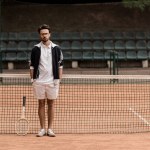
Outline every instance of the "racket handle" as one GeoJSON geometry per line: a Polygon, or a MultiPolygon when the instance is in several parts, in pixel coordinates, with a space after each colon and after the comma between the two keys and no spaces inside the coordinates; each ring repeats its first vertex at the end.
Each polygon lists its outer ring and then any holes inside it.
{"type": "Polygon", "coordinates": [[[26,96],[23,96],[23,106],[27,105],[26,104],[26,96]]]}

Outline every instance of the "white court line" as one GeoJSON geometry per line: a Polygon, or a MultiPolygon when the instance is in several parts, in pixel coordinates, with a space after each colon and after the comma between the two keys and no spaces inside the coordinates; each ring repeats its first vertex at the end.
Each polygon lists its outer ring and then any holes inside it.
{"type": "Polygon", "coordinates": [[[150,123],[138,113],[139,112],[134,111],[134,109],[130,107],[131,108],[129,108],[131,112],[132,110],[132,113],[136,116],[142,121],[143,121],[143,123],[149,126],[150,126],[150,123]]]}

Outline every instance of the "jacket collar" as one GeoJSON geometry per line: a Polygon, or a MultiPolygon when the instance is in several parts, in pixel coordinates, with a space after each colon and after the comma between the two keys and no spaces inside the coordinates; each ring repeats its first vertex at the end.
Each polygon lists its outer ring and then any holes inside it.
{"type": "MultiPolygon", "coordinates": [[[[53,48],[58,45],[56,45],[56,44],[51,41],[51,47],[53,48]]],[[[33,46],[36,46],[40,48],[42,44],[42,42],[39,43],[33,46]]]]}

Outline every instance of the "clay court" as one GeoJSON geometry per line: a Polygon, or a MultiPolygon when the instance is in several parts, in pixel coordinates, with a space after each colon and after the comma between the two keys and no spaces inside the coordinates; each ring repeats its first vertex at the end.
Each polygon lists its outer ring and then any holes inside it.
{"type": "MultiPolygon", "coordinates": [[[[13,120],[8,126],[8,122],[1,121],[1,128],[6,125],[5,132],[11,132],[13,133],[2,133],[0,136],[0,145],[2,150],[9,150],[7,149],[16,150],[38,150],[43,149],[47,150],[51,149],[58,150],[114,150],[144,150],[142,149],[148,150],[150,145],[149,143],[150,137],[148,120],[149,122],[149,94],[144,94],[150,89],[149,84],[134,84],[128,85],[120,83],[110,84],[90,84],[85,85],[83,84],[62,84],[60,91],[60,101],[56,102],[57,104],[56,117],[55,124],[54,124],[56,133],[57,133],[55,138],[51,138],[46,136],[40,138],[36,137],[36,130],[38,131],[37,127],[33,128],[34,126],[38,126],[38,122],[36,119],[32,127],[32,129],[35,133],[30,133],[24,136],[19,136],[14,133],[15,131],[11,129],[11,125],[14,125],[16,119],[19,118],[21,112],[21,108],[19,108],[20,103],[19,100],[24,93],[29,94],[27,98],[32,98],[32,89],[29,89],[30,93],[26,93],[29,87],[25,85],[21,88],[16,84],[14,90],[17,91],[13,94],[11,93],[6,96],[7,90],[13,87],[7,85],[7,89],[4,85],[1,91],[5,92],[1,95],[3,99],[12,98],[13,100],[16,99],[18,103],[14,102],[14,103],[7,101],[1,101],[1,105],[7,108],[10,103],[14,108],[11,107],[9,117],[12,115],[13,120]],[[145,119],[141,119],[134,110],[130,112],[130,107],[132,103],[136,109],[136,111],[140,111],[141,108],[144,108],[142,112],[142,117],[145,119]],[[117,130],[122,129],[124,133],[111,132],[113,129],[117,130]],[[133,128],[127,124],[124,124],[125,121],[132,122],[133,128]],[[98,130],[97,125],[101,125],[100,131],[96,133],[92,133],[98,130]],[[123,124],[117,124],[117,119],[121,120],[123,124]],[[144,95],[140,102],[138,98],[140,95],[144,95]],[[12,114],[16,108],[18,108],[15,112],[16,118],[12,114]],[[95,129],[91,129],[90,126],[96,127],[95,129]],[[90,103],[93,97],[94,103],[90,103]],[[101,123],[97,120],[99,116],[101,123]],[[99,102],[99,99],[103,99],[103,101],[99,102]],[[91,115],[92,119],[89,119],[89,115],[91,115]],[[111,118],[113,118],[113,123],[111,123],[111,118]],[[100,89],[96,91],[91,89],[100,89]],[[100,107],[103,111],[98,110],[100,107]],[[61,110],[61,105],[64,110],[61,110]],[[97,112],[100,114],[97,117],[97,112]],[[77,120],[80,125],[77,125],[77,120]],[[85,125],[88,123],[89,127],[85,125]],[[99,94],[96,96],[97,91],[99,94]],[[113,114],[109,113],[110,110],[113,114]],[[87,134],[90,130],[91,133],[87,134]],[[104,131],[110,132],[109,134],[104,131]],[[111,98],[112,102],[109,102],[111,98]],[[92,110],[93,107],[96,110],[92,110]],[[119,116],[125,116],[122,118],[119,116]],[[122,125],[125,128],[121,128],[122,125]],[[92,91],[91,95],[89,93],[92,91]],[[80,101],[82,102],[80,105],[80,101]],[[79,129],[75,128],[79,127],[79,129]]],[[[27,116],[30,120],[32,103],[30,108],[30,104],[27,105],[27,116]]],[[[3,115],[5,109],[3,107],[3,113],[0,114],[3,115]]],[[[34,111],[34,115],[38,112],[34,111]]],[[[7,120],[7,117],[4,119],[7,120]]]]}
{"type": "Polygon", "coordinates": [[[144,150],[149,150],[150,144],[150,134],[148,133],[140,133],[136,134],[102,134],[92,135],[68,134],[59,134],[54,138],[45,137],[39,138],[35,137],[35,135],[19,136],[12,134],[14,135],[8,134],[10,135],[0,135],[0,149],[3,150],[42,150],[40,149],[49,150],[51,149],[56,150],[144,150]]]}

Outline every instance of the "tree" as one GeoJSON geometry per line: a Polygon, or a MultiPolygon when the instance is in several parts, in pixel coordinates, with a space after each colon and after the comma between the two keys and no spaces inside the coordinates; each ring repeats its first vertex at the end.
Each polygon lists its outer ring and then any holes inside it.
{"type": "Polygon", "coordinates": [[[143,11],[147,6],[150,6],[150,0],[122,0],[124,6],[130,8],[138,8],[143,11]]]}

